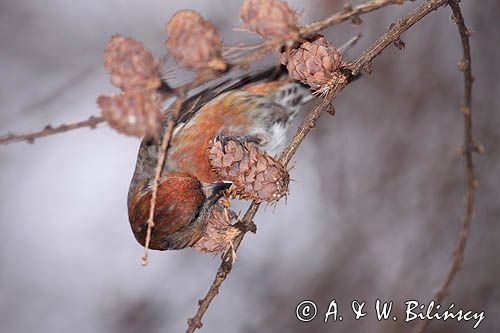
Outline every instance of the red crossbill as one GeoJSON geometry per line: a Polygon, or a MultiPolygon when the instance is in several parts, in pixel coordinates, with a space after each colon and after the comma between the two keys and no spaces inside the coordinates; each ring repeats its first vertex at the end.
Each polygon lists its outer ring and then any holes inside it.
{"type": "MultiPolygon", "coordinates": [[[[261,151],[274,156],[282,150],[286,141],[286,131],[303,104],[311,100],[313,96],[308,88],[298,83],[285,80],[275,80],[268,82],[254,82],[263,77],[259,74],[247,76],[234,83],[223,85],[194,97],[184,106],[191,105],[191,113],[185,110],[174,131],[167,157],[160,179],[154,215],[154,226],[151,236],[150,248],[156,250],[179,249],[193,245],[204,235],[207,228],[207,219],[223,192],[232,184],[213,171],[208,159],[207,147],[214,138],[229,138],[255,144],[261,151]]],[[[135,172],[130,186],[128,198],[128,208],[129,218],[133,233],[140,244],[144,245],[151,197],[152,184],[160,146],[160,142],[150,139],[144,139],[139,150],[135,172]]]]}

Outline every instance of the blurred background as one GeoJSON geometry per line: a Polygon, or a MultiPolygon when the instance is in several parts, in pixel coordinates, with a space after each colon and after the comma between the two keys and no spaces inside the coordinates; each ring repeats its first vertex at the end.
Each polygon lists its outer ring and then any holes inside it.
{"type": "MultiPolygon", "coordinates": [[[[457,29],[451,22],[449,7],[432,13],[403,35],[407,47],[403,52],[392,46],[373,62],[374,72],[353,83],[336,99],[337,116],[324,115],[294,157],[293,181],[287,206],[281,202],[275,210],[262,208],[255,219],[259,232],[247,235],[239,251],[236,266],[204,318],[203,332],[409,332],[417,322],[404,323],[404,302],[413,298],[428,303],[447,272],[464,211],[464,166],[459,150],[463,140],[462,101],[463,81],[457,66],[462,56],[457,29]],[[374,299],[393,300],[398,321],[377,322],[373,310],[374,299]],[[316,301],[320,315],[310,323],[300,323],[295,316],[295,308],[304,298],[316,301]],[[324,324],[323,315],[331,299],[336,299],[344,321],[324,324]],[[354,299],[367,301],[368,316],[356,322],[349,306],[354,299]]],[[[182,332],[217,271],[220,260],[191,250],[151,253],[149,267],[143,268],[139,262],[143,251],[130,232],[126,208],[127,189],[134,169],[139,140],[120,135],[104,125],[95,130],[85,129],[37,140],[34,145],[22,143],[0,147],[0,332],[182,332]]],[[[79,120],[99,113],[94,100],[98,94],[116,92],[102,66],[102,52],[111,34],[119,33],[140,39],[158,55],[164,55],[164,25],[176,10],[192,7],[215,23],[227,44],[257,41],[256,36],[231,30],[239,25],[239,0],[62,1],[3,0],[0,4],[0,133],[34,130],[46,125],[79,120]]],[[[472,30],[472,69],[476,78],[473,95],[475,137],[484,144],[488,155],[475,158],[480,182],[477,194],[476,211],[462,269],[454,281],[446,304],[453,301],[458,308],[485,311],[486,318],[476,332],[500,332],[500,241],[500,158],[499,153],[500,123],[500,2],[492,0],[474,1],[462,1],[466,23],[472,30]]],[[[346,23],[328,29],[324,32],[336,45],[361,32],[363,37],[350,54],[355,57],[389,27],[390,23],[418,4],[410,3],[403,6],[392,6],[364,16],[361,27],[346,23]]],[[[300,22],[307,23],[342,9],[342,1],[295,1],[289,2],[304,13],[300,22]]],[[[448,321],[433,321],[429,332],[470,332],[474,322],[448,321]]],[[[178,74],[172,83],[186,82],[192,75],[178,74]]]]}

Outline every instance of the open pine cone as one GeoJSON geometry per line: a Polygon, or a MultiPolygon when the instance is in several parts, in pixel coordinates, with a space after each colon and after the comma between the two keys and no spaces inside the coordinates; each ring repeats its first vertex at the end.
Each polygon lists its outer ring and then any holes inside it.
{"type": "Polygon", "coordinates": [[[289,175],[286,169],[277,161],[267,154],[260,151],[255,144],[228,139],[222,141],[216,138],[211,143],[209,149],[209,160],[214,171],[224,180],[232,181],[233,183],[229,191],[231,195],[239,197],[243,199],[250,199],[260,202],[276,202],[288,193],[289,175]]]}
{"type": "Polygon", "coordinates": [[[127,92],[110,96],[106,96],[102,95],[97,98],[97,103],[101,110],[104,118],[110,126],[118,131],[127,135],[142,137],[143,136],[158,136],[163,116],[160,110],[161,102],[157,95],[149,91],[142,92],[127,92]]]}
{"type": "Polygon", "coordinates": [[[111,83],[124,91],[128,91],[158,88],[161,84],[161,62],[155,58],[149,50],[145,48],[142,43],[132,38],[119,35],[113,35],[104,52],[104,66],[111,75],[111,83]]]}
{"type": "Polygon", "coordinates": [[[244,24],[245,28],[258,34],[266,38],[284,37],[298,30],[298,16],[296,12],[290,8],[286,2],[281,0],[245,0],[240,10],[240,16],[244,24]]]}
{"type": "Polygon", "coordinates": [[[176,13],[167,24],[165,29],[168,36],[166,46],[169,52],[180,65],[190,69],[201,70],[199,69],[225,70],[227,65],[222,58],[222,41],[219,33],[212,23],[206,20],[197,12],[190,10],[183,10],[176,13]]]}
{"type": "Polygon", "coordinates": [[[236,221],[237,217],[233,211],[217,203],[213,208],[206,227],[204,235],[192,246],[201,252],[212,253],[219,253],[224,252],[230,248],[234,239],[239,233],[239,229],[233,226],[231,222],[236,221]]]}
{"type": "Polygon", "coordinates": [[[319,90],[328,89],[341,75],[338,71],[343,64],[341,53],[326,39],[322,36],[318,36],[316,39],[303,43],[297,48],[291,50],[289,60],[286,53],[282,54],[282,63],[287,66],[288,71],[292,78],[300,81],[308,85],[314,90],[319,90]]]}

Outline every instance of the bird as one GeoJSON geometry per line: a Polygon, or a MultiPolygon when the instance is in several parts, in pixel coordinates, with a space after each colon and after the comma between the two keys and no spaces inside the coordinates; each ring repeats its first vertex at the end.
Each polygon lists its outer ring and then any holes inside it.
{"type": "MultiPolygon", "coordinates": [[[[175,250],[194,246],[206,232],[208,219],[225,191],[231,186],[231,182],[215,173],[208,160],[207,146],[215,139],[226,140],[238,140],[238,142],[255,144],[259,150],[272,156],[277,156],[285,147],[287,130],[303,106],[315,98],[309,87],[286,77],[286,70],[272,67],[264,70],[235,79],[226,80],[214,87],[206,89],[184,101],[178,121],[171,138],[157,193],[157,199],[153,216],[154,223],[149,248],[155,250],[175,250]]],[[[144,247],[155,170],[161,145],[158,139],[144,137],[139,149],[135,170],[130,184],[127,203],[130,224],[136,240],[144,247]]],[[[165,131],[166,120],[162,129],[165,131]]]]}

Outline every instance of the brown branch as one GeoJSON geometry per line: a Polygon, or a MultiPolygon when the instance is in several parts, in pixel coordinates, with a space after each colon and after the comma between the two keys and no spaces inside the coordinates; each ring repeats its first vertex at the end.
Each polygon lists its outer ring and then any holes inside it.
{"type": "Polygon", "coordinates": [[[162,137],[162,141],[155,171],[155,175],[152,186],[152,192],[150,204],[150,208],[147,223],[146,240],[145,238],[144,254],[142,258],[142,265],[146,267],[148,263],[149,245],[150,243],[152,230],[154,226],[154,214],[156,203],[159,182],[166,158],[170,141],[182,106],[183,98],[178,98],[173,105],[173,108],[164,113],[167,118],[168,116],[167,125],[162,137]]]}
{"type": "Polygon", "coordinates": [[[103,117],[99,116],[92,116],[85,120],[77,122],[65,124],[60,125],[56,127],[52,127],[51,125],[47,125],[44,129],[37,131],[27,133],[15,134],[8,134],[0,137],[0,144],[8,144],[16,142],[20,142],[25,141],[29,143],[34,143],[35,139],[51,135],[65,132],[76,129],[85,127],[89,127],[93,129],[100,123],[104,122],[103,117]]]}
{"type": "MultiPolygon", "coordinates": [[[[322,20],[320,20],[304,26],[299,29],[299,34],[293,38],[269,40],[255,45],[241,47],[245,49],[251,48],[252,50],[240,56],[228,65],[227,72],[236,69],[240,69],[248,67],[250,63],[254,62],[273,50],[279,49],[293,41],[301,40],[324,29],[376,10],[394,4],[403,4],[405,0],[373,0],[357,6],[351,6],[322,20]]],[[[205,72],[193,81],[171,90],[164,92],[162,96],[165,100],[181,92],[187,92],[192,90],[211,80],[220,76],[221,72],[205,72]]]]}
{"type": "MultiPolygon", "coordinates": [[[[194,317],[189,319],[187,332],[192,333],[198,328],[202,327],[201,319],[207,310],[212,301],[219,292],[220,287],[232,270],[234,260],[233,253],[237,251],[247,231],[255,231],[255,227],[253,219],[258,210],[260,204],[253,201],[245,214],[241,222],[242,229],[240,233],[233,242],[233,247],[234,251],[227,251],[222,258],[222,262],[218,270],[214,280],[209,289],[205,297],[199,301],[199,307],[194,317]]],[[[297,132],[287,147],[281,155],[279,160],[284,166],[288,163],[310,130],[315,127],[316,122],[323,111],[331,107],[330,103],[340,90],[340,85],[338,90],[332,90],[326,98],[311,111],[299,127],[297,132]]]]}
{"type": "MultiPolygon", "coordinates": [[[[473,138],[472,129],[472,110],[471,106],[473,77],[471,67],[471,59],[469,38],[470,32],[466,26],[458,1],[454,0],[450,0],[449,4],[453,13],[453,20],[457,25],[461,40],[463,51],[463,59],[459,65],[459,69],[463,71],[464,83],[464,104],[461,109],[464,119],[464,144],[463,151],[465,159],[466,197],[465,209],[461,229],[453,254],[450,266],[443,282],[439,289],[434,295],[436,303],[441,303],[447,295],[451,284],[462,265],[467,241],[469,236],[474,209],[474,196],[477,186],[477,182],[473,160],[473,151],[482,151],[473,138]]],[[[426,331],[430,322],[429,320],[424,320],[416,327],[415,332],[421,333],[426,331]]]]}
{"type": "MultiPolygon", "coordinates": [[[[357,17],[367,13],[392,4],[402,4],[405,0],[373,0],[355,7],[349,6],[342,11],[334,14],[325,19],[312,23],[301,28],[298,35],[292,40],[299,40],[304,38],[321,30],[357,17]]],[[[104,122],[103,117],[91,117],[86,121],[64,125],[54,128],[48,126],[42,131],[16,135],[8,134],[0,138],[0,144],[7,144],[22,141],[33,143],[36,138],[64,132],[81,127],[89,127],[93,128],[99,123],[104,122]]],[[[277,39],[275,40],[265,41],[259,44],[252,46],[253,50],[244,54],[233,61],[228,67],[225,73],[231,70],[245,68],[254,62],[273,50],[279,49],[281,46],[286,45],[289,40],[283,40],[277,39]]],[[[223,72],[212,72],[203,72],[194,80],[174,89],[170,88],[166,82],[158,89],[164,101],[174,96],[185,94],[211,80],[220,77],[223,72]]]]}
{"type": "MultiPolygon", "coordinates": [[[[361,70],[370,64],[373,59],[377,56],[388,46],[399,39],[403,32],[407,30],[414,24],[432,11],[446,4],[448,0],[427,0],[423,4],[416,8],[407,15],[391,25],[388,31],[378,39],[355,61],[346,67],[355,75],[361,70]]],[[[332,109],[331,103],[342,89],[348,84],[347,80],[339,82],[315,108],[307,115],[306,119],[302,122],[293,138],[280,157],[279,161],[286,165],[296,152],[298,148],[312,128],[314,128],[318,119],[323,111],[332,109]]],[[[215,296],[219,293],[220,287],[232,270],[233,262],[232,252],[228,251],[222,258],[222,262],[212,283],[205,297],[198,302],[199,306],[194,317],[189,319],[187,332],[190,333],[203,326],[201,320],[215,296]]],[[[253,219],[260,205],[253,201],[242,220],[242,231],[237,237],[234,243],[234,250],[237,250],[247,231],[256,230],[253,226],[253,219]]]]}
{"type": "MultiPolygon", "coordinates": [[[[234,251],[227,251],[222,258],[222,262],[218,270],[214,280],[209,289],[205,297],[199,301],[199,307],[194,317],[188,320],[188,328],[187,332],[193,332],[198,328],[202,327],[201,319],[207,310],[212,301],[219,292],[220,287],[232,270],[234,260],[233,255],[238,249],[247,231],[256,231],[253,219],[258,210],[260,204],[253,201],[241,221],[242,230],[233,242],[233,247],[234,251]]],[[[322,112],[332,107],[330,103],[333,98],[341,89],[336,90],[332,90],[326,98],[308,114],[307,118],[303,121],[290,143],[280,156],[279,160],[284,166],[288,163],[309,131],[314,127],[322,112]]]]}

